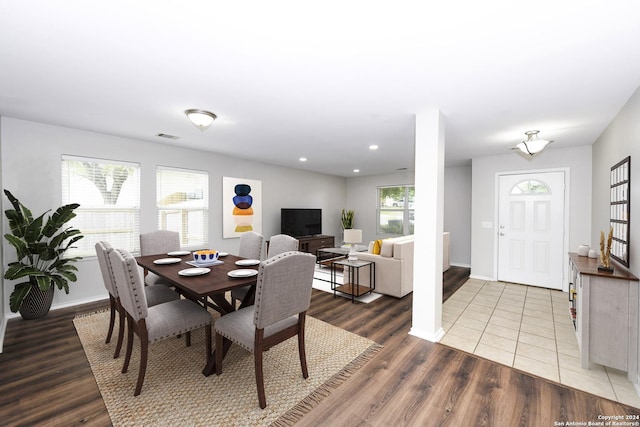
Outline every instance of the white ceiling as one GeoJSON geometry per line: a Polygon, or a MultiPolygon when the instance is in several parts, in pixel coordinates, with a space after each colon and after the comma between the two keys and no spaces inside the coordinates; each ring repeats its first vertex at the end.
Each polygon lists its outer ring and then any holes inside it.
{"type": "Polygon", "coordinates": [[[541,137],[556,140],[550,149],[592,144],[640,84],[640,3],[633,1],[546,0],[530,1],[413,1],[170,1],[0,0],[0,115],[210,151],[342,176],[353,176],[354,167],[363,175],[391,172],[399,168],[413,168],[414,114],[438,107],[447,119],[446,164],[467,164],[472,157],[507,153],[531,129],[539,129],[541,137]],[[220,118],[203,133],[190,124],[183,112],[189,108],[208,109],[220,118]],[[175,142],[154,136],[160,132],[182,137],[175,142]],[[381,147],[375,153],[367,149],[371,143],[381,147]],[[302,156],[309,158],[304,165],[297,160],[302,156]]]}

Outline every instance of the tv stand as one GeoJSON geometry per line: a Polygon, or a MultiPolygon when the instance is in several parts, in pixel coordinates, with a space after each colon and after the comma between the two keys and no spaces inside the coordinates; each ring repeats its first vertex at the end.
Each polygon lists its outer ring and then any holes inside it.
{"type": "Polygon", "coordinates": [[[314,255],[316,254],[317,249],[335,247],[334,236],[324,235],[315,235],[311,236],[299,236],[295,238],[299,241],[299,251],[310,253],[314,255]]]}

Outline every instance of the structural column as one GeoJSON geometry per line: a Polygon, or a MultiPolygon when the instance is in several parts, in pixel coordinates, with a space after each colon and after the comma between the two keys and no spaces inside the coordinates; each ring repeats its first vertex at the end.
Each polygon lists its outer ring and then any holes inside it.
{"type": "Polygon", "coordinates": [[[417,113],[415,128],[415,185],[416,195],[415,202],[414,255],[413,312],[410,334],[436,343],[444,334],[442,327],[442,297],[443,227],[445,128],[445,119],[438,108],[417,113]]]}

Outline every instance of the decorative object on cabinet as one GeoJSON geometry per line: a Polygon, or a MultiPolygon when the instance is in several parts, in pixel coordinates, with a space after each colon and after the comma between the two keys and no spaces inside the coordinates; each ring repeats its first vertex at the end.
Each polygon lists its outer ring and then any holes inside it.
{"type": "Polygon", "coordinates": [[[610,227],[610,231],[607,239],[606,250],[605,247],[604,233],[602,230],[600,233],[600,259],[601,265],[598,266],[598,271],[613,272],[613,267],[611,266],[611,262],[610,258],[611,254],[612,236],[613,232],[613,227],[610,227]]]}
{"type": "Polygon", "coordinates": [[[585,244],[582,244],[578,246],[577,252],[579,256],[588,256],[588,253],[590,249],[590,246],[585,244]]]}
{"type": "Polygon", "coordinates": [[[611,253],[611,257],[626,267],[629,267],[630,205],[630,196],[631,192],[630,185],[630,155],[618,163],[611,168],[610,179],[610,224],[613,231],[611,253]]]}

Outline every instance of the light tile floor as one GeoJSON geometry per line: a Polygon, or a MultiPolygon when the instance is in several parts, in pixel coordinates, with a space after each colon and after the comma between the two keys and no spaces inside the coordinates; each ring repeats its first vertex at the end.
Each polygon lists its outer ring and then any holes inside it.
{"type": "Polygon", "coordinates": [[[470,279],[443,304],[443,328],[446,333],[440,342],[444,344],[547,379],[600,396],[640,408],[640,397],[624,372],[596,365],[590,371],[580,368],[579,351],[574,328],[569,315],[567,294],[560,291],[508,283],[470,279]]]}

